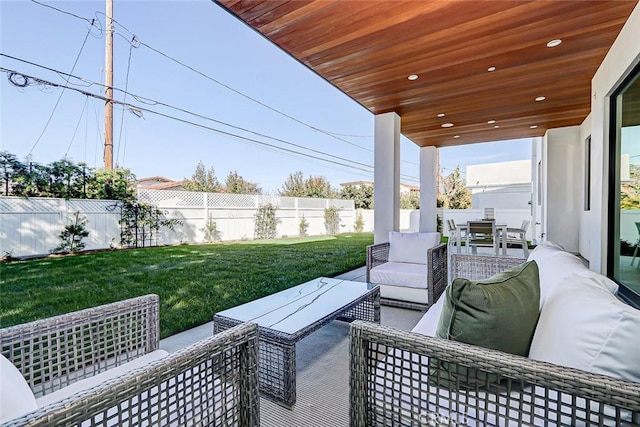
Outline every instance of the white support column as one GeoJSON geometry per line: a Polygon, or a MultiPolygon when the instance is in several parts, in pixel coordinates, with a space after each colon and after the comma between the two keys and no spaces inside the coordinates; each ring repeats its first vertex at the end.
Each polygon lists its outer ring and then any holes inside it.
{"type": "Polygon", "coordinates": [[[397,231],[399,227],[399,219],[400,201],[399,197],[400,185],[400,116],[393,112],[376,115],[374,121],[374,239],[374,243],[380,243],[387,242],[389,231],[397,231]]]}
{"type": "Polygon", "coordinates": [[[437,229],[437,204],[438,168],[438,149],[435,147],[420,147],[420,217],[419,232],[435,232],[437,229]]]}

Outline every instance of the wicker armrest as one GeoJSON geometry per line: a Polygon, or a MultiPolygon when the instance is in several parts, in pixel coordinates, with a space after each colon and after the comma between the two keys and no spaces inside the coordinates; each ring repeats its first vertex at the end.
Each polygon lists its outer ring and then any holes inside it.
{"type": "Polygon", "coordinates": [[[367,253],[366,276],[367,282],[370,282],[370,270],[375,267],[384,263],[388,262],[390,244],[388,242],[372,245],[367,246],[367,253]]]}
{"type": "Polygon", "coordinates": [[[7,423],[2,427],[67,425],[120,425],[123,420],[130,426],[236,425],[254,427],[259,425],[258,365],[258,333],[256,324],[244,323],[208,338],[170,355],[60,402],[55,403],[7,423]]]}
{"type": "Polygon", "coordinates": [[[154,294],[140,297],[49,318],[11,327],[0,329],[0,350],[5,357],[12,362],[23,375],[37,398],[66,386],[71,383],[97,374],[158,349],[159,343],[159,297],[154,294]]]}
{"type": "Polygon", "coordinates": [[[452,280],[461,277],[471,280],[479,280],[488,278],[498,273],[520,264],[524,263],[527,259],[517,258],[476,255],[460,254],[451,254],[451,272],[452,280]]]}
{"type": "Polygon", "coordinates": [[[447,243],[443,243],[428,250],[427,257],[427,268],[429,268],[428,276],[428,284],[427,288],[428,296],[428,307],[432,306],[438,299],[446,287],[448,283],[447,243]]]}
{"type": "Polygon", "coordinates": [[[462,343],[430,337],[357,321],[351,325],[350,377],[351,393],[351,427],[363,427],[373,425],[426,425],[435,420],[445,425],[564,425],[636,425],[640,420],[640,383],[626,381],[542,362],[462,343]],[[469,388],[469,381],[474,379],[476,383],[469,388]]]}

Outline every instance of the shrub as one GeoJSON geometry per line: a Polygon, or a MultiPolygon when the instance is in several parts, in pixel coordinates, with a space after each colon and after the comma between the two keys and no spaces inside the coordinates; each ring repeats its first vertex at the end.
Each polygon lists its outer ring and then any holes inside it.
{"type": "Polygon", "coordinates": [[[280,221],[276,216],[276,207],[270,203],[268,203],[259,207],[256,214],[254,224],[255,224],[254,239],[266,239],[275,238],[277,235],[277,225],[280,221]]]}
{"type": "Polygon", "coordinates": [[[71,216],[69,218],[70,223],[65,226],[64,230],[60,233],[59,237],[61,241],[61,244],[50,251],[53,253],[75,253],[85,248],[85,243],[81,241],[89,235],[89,232],[85,227],[88,221],[87,217],[81,216],[79,211],[78,211],[71,216]]]}
{"type": "Polygon", "coordinates": [[[300,219],[299,226],[299,236],[302,237],[306,237],[308,232],[309,223],[304,216],[300,219]]]}
{"type": "Polygon", "coordinates": [[[339,213],[340,209],[334,206],[330,206],[332,207],[325,208],[324,211],[325,228],[328,235],[334,235],[338,234],[340,223],[340,218],[339,213]]]}
{"type": "Polygon", "coordinates": [[[206,243],[211,243],[220,241],[221,239],[222,232],[218,229],[217,224],[212,218],[209,218],[206,224],[201,230],[204,234],[204,239],[206,243]]]}
{"type": "Polygon", "coordinates": [[[354,231],[358,233],[359,233],[363,232],[364,228],[364,220],[361,212],[357,212],[356,219],[354,225],[354,231]]]}

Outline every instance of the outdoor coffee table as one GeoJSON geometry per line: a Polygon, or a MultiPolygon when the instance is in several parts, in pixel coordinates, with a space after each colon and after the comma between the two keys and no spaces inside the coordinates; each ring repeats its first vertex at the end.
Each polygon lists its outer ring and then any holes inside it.
{"type": "Polygon", "coordinates": [[[296,403],[296,343],[306,336],[335,319],[350,321],[358,319],[380,323],[380,295],[378,286],[364,283],[321,277],[305,283],[239,306],[217,313],[213,319],[215,334],[244,322],[253,322],[259,324],[259,368],[260,390],[265,396],[289,408],[296,403]]]}

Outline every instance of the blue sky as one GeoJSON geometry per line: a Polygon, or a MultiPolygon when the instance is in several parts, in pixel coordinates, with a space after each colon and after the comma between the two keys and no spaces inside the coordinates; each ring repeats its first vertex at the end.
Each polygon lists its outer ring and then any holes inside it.
{"type": "MultiPolygon", "coordinates": [[[[145,98],[146,102],[118,92],[113,95],[115,99],[229,133],[302,152],[299,148],[242,131],[238,127],[316,150],[307,154],[323,158],[320,152],[373,166],[373,115],[251,29],[210,1],[142,1],[114,0],[114,17],[117,22],[114,40],[114,87],[145,98]],[[150,99],[204,116],[197,117],[159,105],[150,105],[150,99]],[[149,46],[204,74],[198,74],[154,51],[149,46]],[[133,35],[147,46],[130,47],[133,35]],[[253,98],[269,108],[247,98],[253,98]]],[[[340,182],[372,179],[372,173],[279,151],[148,112],[139,117],[117,106],[114,111],[114,163],[130,169],[139,177],[162,175],[176,180],[191,176],[199,160],[213,168],[221,181],[232,169],[269,192],[276,192],[290,173],[300,170],[306,175],[323,175],[337,188],[340,182]]],[[[30,153],[34,161],[45,164],[66,157],[75,162],[85,162],[92,167],[102,167],[104,102],[67,89],[60,98],[61,89],[32,84],[23,88],[11,85],[5,75],[0,80],[0,148],[23,158],[30,153]]],[[[41,2],[96,22],[92,28],[88,22],[26,0],[15,1],[1,0],[0,5],[0,49],[1,53],[100,83],[104,81],[104,1],[41,2]]],[[[463,171],[466,165],[530,158],[530,140],[524,140],[441,149],[440,160],[446,174],[460,164],[463,171]]],[[[59,84],[66,84],[65,76],[1,55],[0,66],[59,84]]],[[[418,178],[419,149],[404,137],[401,148],[402,175],[418,178]]],[[[101,95],[101,87],[71,79],[68,86],[101,95]]],[[[335,162],[349,163],[332,157],[335,162]]],[[[417,183],[403,177],[404,182],[417,183]]]]}

